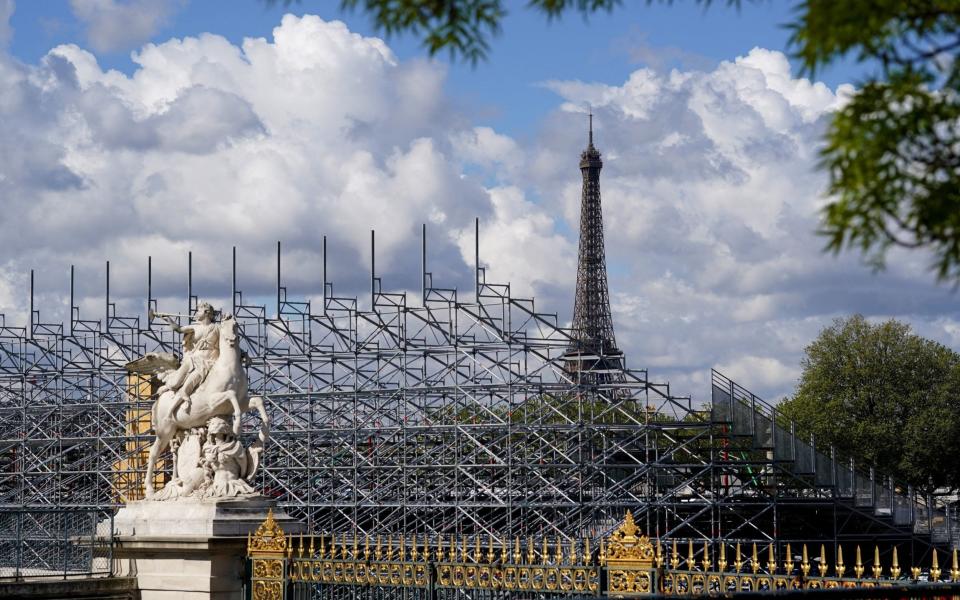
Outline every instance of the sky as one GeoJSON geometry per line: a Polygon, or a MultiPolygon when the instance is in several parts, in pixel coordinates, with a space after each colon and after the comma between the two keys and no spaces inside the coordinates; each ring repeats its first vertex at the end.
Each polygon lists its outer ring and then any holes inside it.
{"type": "Polygon", "coordinates": [[[895,252],[886,271],[875,273],[854,254],[828,255],[816,231],[826,178],[815,166],[825,124],[866,71],[851,60],[832,66],[810,81],[789,59],[790,2],[747,3],[741,11],[687,2],[648,5],[638,2],[584,19],[574,13],[550,24],[515,1],[487,61],[474,65],[426,55],[414,36],[383,39],[363,13],[340,13],[337,2],[267,3],[255,0],[0,0],[0,241],[0,309],[9,324],[25,324],[28,271],[36,269],[37,306],[46,322],[66,315],[69,266],[77,265],[77,300],[86,319],[102,315],[105,260],[111,260],[111,299],[124,314],[142,314],[147,256],[153,256],[154,289],[162,310],[177,311],[185,304],[186,253],[193,251],[194,287],[202,296],[221,301],[229,295],[231,246],[237,245],[242,290],[267,298],[273,285],[273,252],[278,239],[284,244],[284,283],[292,296],[319,296],[321,236],[328,236],[330,277],[338,292],[362,295],[368,287],[369,230],[377,230],[377,267],[385,289],[418,291],[420,224],[429,228],[429,268],[439,286],[471,289],[474,217],[481,219],[480,253],[490,281],[511,282],[515,294],[536,296],[538,307],[568,321],[572,312],[580,193],[579,152],[585,147],[587,106],[595,113],[595,141],[605,160],[601,179],[612,306],[617,338],[631,368],[648,368],[653,379],[671,381],[672,392],[708,400],[711,366],[773,402],[793,392],[805,346],[834,319],[855,313],[907,321],[920,333],[956,349],[960,344],[960,321],[953,289],[935,283],[924,252],[895,252]]]}

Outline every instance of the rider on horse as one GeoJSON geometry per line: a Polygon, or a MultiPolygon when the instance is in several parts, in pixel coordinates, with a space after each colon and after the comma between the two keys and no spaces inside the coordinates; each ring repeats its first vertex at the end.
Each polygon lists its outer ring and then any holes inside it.
{"type": "Polygon", "coordinates": [[[183,359],[179,368],[157,376],[163,384],[157,393],[158,397],[168,390],[177,392],[176,399],[171,414],[175,414],[181,403],[186,403],[186,409],[188,413],[191,405],[190,396],[205,379],[219,355],[219,338],[217,325],[214,321],[215,310],[208,302],[200,302],[198,306],[191,325],[181,326],[168,317],[164,317],[175,332],[183,334],[183,359]]]}

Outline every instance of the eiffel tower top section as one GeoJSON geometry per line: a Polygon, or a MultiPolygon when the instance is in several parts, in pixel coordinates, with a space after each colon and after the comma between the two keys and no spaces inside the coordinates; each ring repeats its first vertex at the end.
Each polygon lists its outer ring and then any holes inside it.
{"type": "Polygon", "coordinates": [[[615,339],[609,297],[605,257],[603,224],[599,178],[602,167],[601,154],[593,145],[592,112],[590,118],[588,147],[581,153],[580,167],[583,179],[580,223],[579,252],[573,325],[573,334],[576,340],[571,348],[571,353],[600,357],[620,355],[615,339]]]}

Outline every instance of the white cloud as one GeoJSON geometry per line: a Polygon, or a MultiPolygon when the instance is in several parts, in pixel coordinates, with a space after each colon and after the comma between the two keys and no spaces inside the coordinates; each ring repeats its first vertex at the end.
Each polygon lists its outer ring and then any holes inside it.
{"type": "Polygon", "coordinates": [[[527,150],[537,196],[565,217],[567,228],[576,229],[579,206],[579,183],[573,157],[585,144],[584,105],[593,105],[597,147],[605,154],[601,180],[608,261],[618,344],[628,352],[630,365],[650,368],[653,376],[671,379],[674,391],[701,396],[708,392],[703,374],[717,364],[743,385],[775,401],[792,390],[803,349],[832,318],[857,312],[892,316],[912,322],[920,332],[948,343],[957,339],[949,324],[960,321],[951,291],[934,286],[932,275],[922,267],[925,256],[894,253],[888,272],[874,275],[851,254],[837,258],[821,253],[824,241],[815,234],[826,178],[815,166],[827,116],[847,100],[850,85],[831,90],[823,84],[794,77],[784,54],[759,48],[707,71],[675,71],[665,74],[639,68],[619,86],[575,81],[548,83],[560,97],[560,110],[548,118],[537,146],[527,150]]]}
{"type": "MultiPolygon", "coordinates": [[[[0,59],[0,120],[11,124],[0,141],[0,191],[8,201],[0,228],[13,269],[39,268],[38,288],[64,291],[68,263],[76,263],[82,299],[101,294],[103,260],[112,260],[114,295],[134,294],[140,307],[146,257],[153,256],[156,294],[179,293],[188,249],[194,252],[195,277],[202,294],[225,295],[231,246],[237,244],[242,266],[240,285],[250,294],[271,289],[274,241],[283,240],[285,282],[295,294],[319,292],[321,237],[329,235],[330,274],[339,291],[354,292],[368,280],[369,230],[377,230],[377,266],[386,287],[416,288],[420,223],[430,223],[430,267],[441,284],[466,287],[474,253],[460,253],[461,236],[479,215],[487,226],[490,215],[508,218],[507,228],[535,248],[564,241],[545,212],[516,193],[507,201],[499,190],[487,190],[482,178],[464,175],[466,162],[484,163],[501,148],[516,148],[515,142],[488,129],[472,127],[447,102],[442,91],[445,69],[437,63],[398,60],[381,40],[352,34],[343,23],[286,15],[271,39],[246,39],[240,47],[212,34],[147,45],[132,57],[139,68],[130,76],[101,69],[94,54],[73,45],[58,46],[35,66],[0,59]],[[453,140],[472,140],[469,151],[453,140]]],[[[501,264],[497,253],[514,242],[490,240],[490,263],[501,264]]],[[[531,269],[505,269],[504,273],[533,281],[531,269]]],[[[17,308],[3,302],[0,309],[11,312],[17,308]]]]}
{"type": "Polygon", "coordinates": [[[825,257],[815,232],[825,179],[814,167],[825,117],[850,93],[792,77],[784,55],[760,49],[707,71],[633,72],[619,86],[586,82],[551,82],[560,98],[532,141],[518,141],[464,116],[444,92],[445,68],[428,61],[400,61],[380,39],[358,36],[341,23],[287,15],[268,39],[248,39],[238,46],[212,33],[146,45],[132,57],[138,67],[131,75],[101,69],[94,54],[73,45],[56,47],[37,65],[24,65],[0,53],[0,191],[6,202],[0,225],[7,263],[0,278],[0,311],[23,315],[18,287],[29,267],[36,267],[43,312],[62,305],[68,263],[77,264],[81,310],[102,311],[103,262],[111,258],[113,298],[139,311],[143,304],[146,255],[154,256],[154,291],[172,305],[181,302],[187,251],[193,249],[196,292],[221,299],[228,295],[230,246],[237,245],[241,264],[239,285],[249,296],[271,294],[276,239],[284,243],[284,282],[295,297],[319,294],[321,235],[329,235],[330,276],[338,292],[360,295],[369,284],[369,229],[377,229],[377,266],[386,290],[417,288],[420,223],[429,223],[428,266],[439,286],[472,288],[473,217],[481,217],[480,257],[490,282],[511,282],[514,294],[536,293],[539,307],[568,319],[572,311],[580,189],[579,154],[586,142],[585,104],[594,105],[597,144],[605,157],[601,183],[615,327],[629,364],[673,382],[672,391],[706,400],[710,367],[720,365],[741,384],[772,400],[791,391],[804,346],[835,316],[857,312],[909,319],[923,334],[956,344],[960,319],[950,292],[935,287],[919,256],[895,253],[888,272],[875,277],[851,256],[825,257]]]}
{"type": "Polygon", "coordinates": [[[169,18],[186,0],[70,0],[70,6],[78,20],[84,24],[88,41],[94,49],[105,52],[130,49],[153,37],[166,23],[169,18]]]}

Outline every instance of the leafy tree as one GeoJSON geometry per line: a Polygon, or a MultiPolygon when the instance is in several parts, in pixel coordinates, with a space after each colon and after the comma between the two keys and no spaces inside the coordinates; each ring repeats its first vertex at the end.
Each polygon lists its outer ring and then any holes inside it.
{"type": "MultiPolygon", "coordinates": [[[[826,135],[821,164],[828,174],[830,199],[823,209],[821,231],[830,250],[858,249],[877,268],[882,268],[890,247],[925,248],[933,254],[933,266],[939,279],[960,283],[960,92],[960,0],[801,0],[796,3],[795,20],[787,26],[792,29],[791,49],[808,75],[847,55],[873,69],[842,109],[833,116],[826,135]]],[[[507,12],[507,0],[341,0],[342,9],[363,11],[385,34],[410,33],[420,37],[431,55],[444,51],[473,63],[486,58],[491,38],[498,34],[507,12]]],[[[527,0],[526,6],[552,20],[572,12],[586,17],[598,11],[613,11],[622,0],[527,0]]],[[[270,4],[291,4],[303,0],[263,0],[270,4]]],[[[723,4],[740,7],[743,0],[724,0],[723,4]]],[[[710,0],[694,0],[705,6],[715,3],[710,0]]]]}
{"type": "MultiPolygon", "coordinates": [[[[508,12],[505,6],[506,0],[340,0],[342,10],[361,10],[372,18],[377,28],[388,35],[408,33],[421,37],[425,47],[432,56],[442,51],[449,51],[452,57],[465,59],[474,64],[487,57],[491,38],[500,33],[502,21],[508,12]]],[[[527,0],[527,6],[542,13],[549,19],[555,19],[570,11],[576,11],[585,17],[600,10],[611,11],[623,0],[527,0]]],[[[279,4],[289,5],[302,0],[265,0],[269,4],[279,4]]]]}
{"type": "Polygon", "coordinates": [[[937,343],[914,334],[908,325],[892,320],[873,325],[858,314],[847,319],[837,319],[807,347],[799,386],[794,397],[781,403],[779,411],[796,422],[798,433],[815,436],[819,447],[833,444],[841,455],[853,457],[861,466],[872,465],[899,481],[929,491],[936,487],[960,488],[960,390],[960,355],[937,343]]]}
{"type": "Polygon", "coordinates": [[[834,197],[823,210],[823,231],[833,252],[848,247],[858,248],[878,267],[882,267],[886,251],[893,246],[908,248],[924,247],[933,252],[937,278],[960,283],[960,97],[960,62],[956,61],[960,45],[960,0],[867,0],[860,1],[808,0],[800,5],[799,18],[793,26],[792,42],[806,71],[810,73],[842,56],[851,54],[860,62],[876,65],[875,73],[863,81],[847,105],[834,115],[827,134],[822,163],[830,175],[829,191],[834,197]]]}

